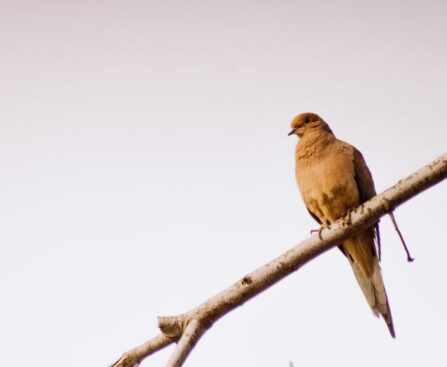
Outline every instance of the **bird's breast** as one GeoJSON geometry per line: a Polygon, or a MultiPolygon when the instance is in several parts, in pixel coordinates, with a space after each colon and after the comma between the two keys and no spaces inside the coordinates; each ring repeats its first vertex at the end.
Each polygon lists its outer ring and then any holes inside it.
{"type": "Polygon", "coordinates": [[[317,215],[322,222],[331,222],[346,214],[349,208],[356,207],[359,203],[359,197],[352,160],[339,154],[331,155],[329,154],[324,157],[318,157],[318,159],[311,159],[297,160],[296,171],[296,179],[303,199],[306,205],[311,211],[317,215]]]}

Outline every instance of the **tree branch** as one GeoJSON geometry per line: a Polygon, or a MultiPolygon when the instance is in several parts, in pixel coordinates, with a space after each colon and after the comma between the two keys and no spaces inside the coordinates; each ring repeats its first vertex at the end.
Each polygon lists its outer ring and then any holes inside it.
{"type": "Polygon", "coordinates": [[[151,339],[145,343],[130,350],[122,355],[120,359],[111,364],[110,367],[131,367],[136,366],[145,358],[157,351],[162,349],[172,343],[173,341],[170,337],[163,333],[162,333],[151,339]]]}
{"type": "Polygon", "coordinates": [[[197,319],[193,318],[188,324],[183,333],[180,339],[177,344],[177,346],[170,358],[166,366],[167,367],[180,367],[186,359],[189,354],[197,342],[206,330],[197,319]]]}
{"type": "Polygon", "coordinates": [[[200,305],[181,315],[158,318],[160,330],[163,332],[146,343],[123,354],[121,358],[110,367],[132,367],[137,365],[145,358],[156,351],[178,340],[177,347],[166,366],[173,367],[180,367],[198,340],[203,334],[214,322],[227,313],[257,295],[319,255],[360,231],[374,224],[382,216],[390,212],[400,205],[423,191],[445,179],[447,175],[447,153],[435,160],[357,208],[350,213],[350,226],[344,217],[339,219],[328,228],[323,229],[320,234],[321,238],[316,234],[312,236],[273,260],[248,274],[228,288],[210,298],[200,305]]]}

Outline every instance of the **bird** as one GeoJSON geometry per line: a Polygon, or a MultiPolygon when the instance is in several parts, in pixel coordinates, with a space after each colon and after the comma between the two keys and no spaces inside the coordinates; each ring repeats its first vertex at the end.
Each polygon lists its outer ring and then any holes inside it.
{"type": "MultiPolygon", "coordinates": [[[[371,173],[360,151],[351,145],[341,140],[337,139],[330,127],[320,116],[314,113],[307,112],[297,115],[291,122],[292,129],[288,135],[298,135],[298,141],[295,151],[295,174],[301,197],[311,216],[323,227],[328,227],[336,220],[350,213],[350,211],[376,195],[374,183],[371,173]]],[[[356,279],[367,301],[375,316],[383,318],[392,337],[396,337],[389,303],[382,276],[375,242],[379,240],[379,228],[377,223],[344,241],[338,247],[348,260],[353,270],[356,279]]]]}

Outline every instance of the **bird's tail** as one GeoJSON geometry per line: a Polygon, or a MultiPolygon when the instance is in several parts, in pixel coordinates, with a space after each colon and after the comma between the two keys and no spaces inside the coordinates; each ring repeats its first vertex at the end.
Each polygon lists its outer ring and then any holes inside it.
{"type": "Polygon", "coordinates": [[[374,314],[377,316],[381,315],[386,323],[392,337],[394,338],[395,334],[391,312],[380,268],[374,247],[371,248],[371,242],[366,248],[365,238],[363,233],[352,239],[346,241],[343,245],[343,247],[351,264],[353,271],[363,293],[374,314]]]}

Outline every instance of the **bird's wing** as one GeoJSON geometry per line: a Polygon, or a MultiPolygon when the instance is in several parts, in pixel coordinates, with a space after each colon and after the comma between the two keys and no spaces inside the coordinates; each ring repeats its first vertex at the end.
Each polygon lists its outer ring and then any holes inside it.
{"type": "Polygon", "coordinates": [[[360,151],[354,148],[354,162],[355,180],[357,185],[361,203],[365,202],[376,195],[375,187],[372,176],[360,151]]]}
{"type": "MultiPolygon", "coordinates": [[[[354,148],[354,157],[353,161],[354,165],[355,179],[357,186],[359,194],[360,202],[362,203],[370,199],[376,195],[376,192],[373,179],[370,171],[360,151],[354,148]]],[[[379,222],[378,220],[374,227],[374,233],[375,241],[380,259],[380,249],[381,245],[380,241],[379,222]]]]}
{"type": "Polygon", "coordinates": [[[310,208],[306,206],[306,207],[308,211],[315,221],[316,221],[320,224],[322,224],[321,220],[309,209],[310,208]]]}

